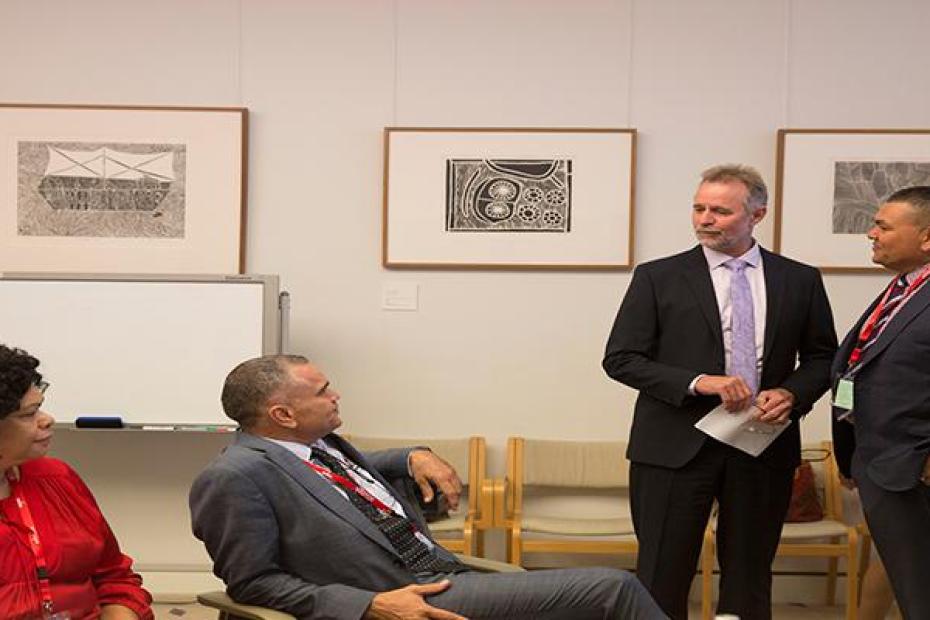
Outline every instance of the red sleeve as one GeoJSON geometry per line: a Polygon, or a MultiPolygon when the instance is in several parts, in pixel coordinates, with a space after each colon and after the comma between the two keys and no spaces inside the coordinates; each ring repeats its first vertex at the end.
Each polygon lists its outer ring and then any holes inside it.
{"type": "Polygon", "coordinates": [[[100,533],[103,543],[103,549],[98,563],[91,578],[97,593],[99,606],[117,604],[122,605],[134,611],[141,620],[153,620],[154,616],[151,607],[152,597],[142,586],[142,577],[132,570],[132,559],[121,552],[118,542],[98,506],[91,492],[76,473],[69,468],[73,484],[77,493],[83,495],[96,512],[100,525],[100,533]]]}

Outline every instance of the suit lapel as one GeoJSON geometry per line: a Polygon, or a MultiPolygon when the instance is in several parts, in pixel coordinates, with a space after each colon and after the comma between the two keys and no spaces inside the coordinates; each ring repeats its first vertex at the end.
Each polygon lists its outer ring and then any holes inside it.
{"type": "Polygon", "coordinates": [[[237,441],[251,448],[264,452],[265,457],[303,488],[326,509],[353,525],[363,534],[392,554],[397,555],[394,548],[377,527],[324,479],[312,470],[299,458],[284,448],[266,440],[243,433],[237,441]]]}
{"type": "Polygon", "coordinates": [[[348,458],[359,465],[388,490],[402,507],[407,519],[413,522],[422,533],[432,538],[428,525],[421,517],[420,509],[411,504],[412,499],[409,494],[405,494],[402,489],[397,488],[394,483],[388,480],[353,446],[347,441],[334,433],[325,437],[326,441],[335,446],[348,458]]]}
{"type": "Polygon", "coordinates": [[[863,354],[861,361],[862,367],[874,359],[897,338],[906,326],[930,306],[930,286],[925,284],[914,294],[888,323],[877,339],[863,354]]]}
{"type": "Polygon", "coordinates": [[[847,368],[849,358],[858,340],[858,336],[864,322],[874,309],[884,293],[880,293],[867,308],[849,331],[841,343],[835,356],[831,369],[831,376],[834,377],[845,372],[847,368]]]}
{"type": "Polygon", "coordinates": [[[687,287],[692,291],[701,309],[703,315],[715,339],[720,345],[719,355],[723,356],[723,341],[719,310],[708,265],[700,245],[684,255],[685,263],[682,275],[687,287]]]}

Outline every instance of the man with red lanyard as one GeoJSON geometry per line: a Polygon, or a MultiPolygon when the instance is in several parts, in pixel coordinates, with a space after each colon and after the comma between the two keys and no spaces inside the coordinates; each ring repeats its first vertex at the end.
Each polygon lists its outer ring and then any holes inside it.
{"type": "Polygon", "coordinates": [[[607,568],[587,568],[492,574],[475,573],[431,539],[426,525],[405,498],[392,492],[389,479],[415,478],[428,498],[433,494],[427,479],[436,481],[454,507],[461,487],[456,474],[446,463],[425,449],[392,450],[362,455],[334,432],[341,424],[338,393],[319,369],[300,356],[268,356],[243,362],[227,376],[221,398],[225,412],[242,427],[232,444],[196,478],[189,497],[194,534],[204,542],[214,562],[214,572],[223,579],[233,600],[283,610],[304,620],[375,620],[395,618],[462,620],[469,618],[520,620],[667,620],[643,586],[628,572],[607,568]]]}
{"type": "Polygon", "coordinates": [[[868,237],[872,243],[872,260],[897,274],[893,280],[866,311],[845,338],[833,363],[833,431],[836,453],[841,472],[855,481],[876,546],[888,573],[900,607],[906,619],[930,619],[930,589],[926,578],[930,573],[930,285],[930,186],[915,186],[895,191],[879,209],[868,237]]]}

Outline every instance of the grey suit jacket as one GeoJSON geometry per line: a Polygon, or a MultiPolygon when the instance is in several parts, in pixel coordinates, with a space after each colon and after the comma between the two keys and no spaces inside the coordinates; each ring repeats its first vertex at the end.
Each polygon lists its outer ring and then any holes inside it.
{"type": "MultiPolygon", "coordinates": [[[[398,588],[416,582],[389,542],[375,526],[326,481],[293,454],[274,443],[248,433],[239,433],[233,444],[227,448],[196,478],[189,496],[194,535],[203,541],[214,562],[214,573],[226,583],[229,595],[239,602],[266,606],[293,614],[299,618],[355,620],[364,615],[375,593],[398,588]]],[[[390,478],[407,477],[407,450],[391,450],[369,454],[367,459],[335,434],[325,438],[387,486],[390,478]]],[[[403,497],[397,497],[422,531],[428,533],[427,527],[403,497]]],[[[450,560],[454,556],[437,546],[440,556],[450,560]]]]}
{"type": "MultiPolygon", "coordinates": [[[[930,283],[919,289],[888,324],[873,345],[863,353],[861,368],[855,377],[853,407],[855,425],[834,421],[834,440],[838,463],[844,474],[850,477],[853,454],[875,484],[890,491],[902,491],[913,488],[918,484],[922,469],[930,450],[930,283]]],[[[877,297],[847,335],[840,347],[832,368],[834,383],[844,371],[862,325],[877,303],[877,297]]]]}

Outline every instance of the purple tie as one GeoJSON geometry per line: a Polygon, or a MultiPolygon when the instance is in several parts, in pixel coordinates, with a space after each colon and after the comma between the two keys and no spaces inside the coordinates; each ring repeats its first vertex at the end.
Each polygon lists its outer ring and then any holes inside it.
{"type": "Polygon", "coordinates": [[[733,258],[722,264],[731,272],[730,286],[731,326],[731,353],[729,367],[726,372],[730,375],[742,377],[754,395],[758,392],[758,388],[753,300],[747,276],[745,272],[748,263],[740,259],[733,258]]]}

